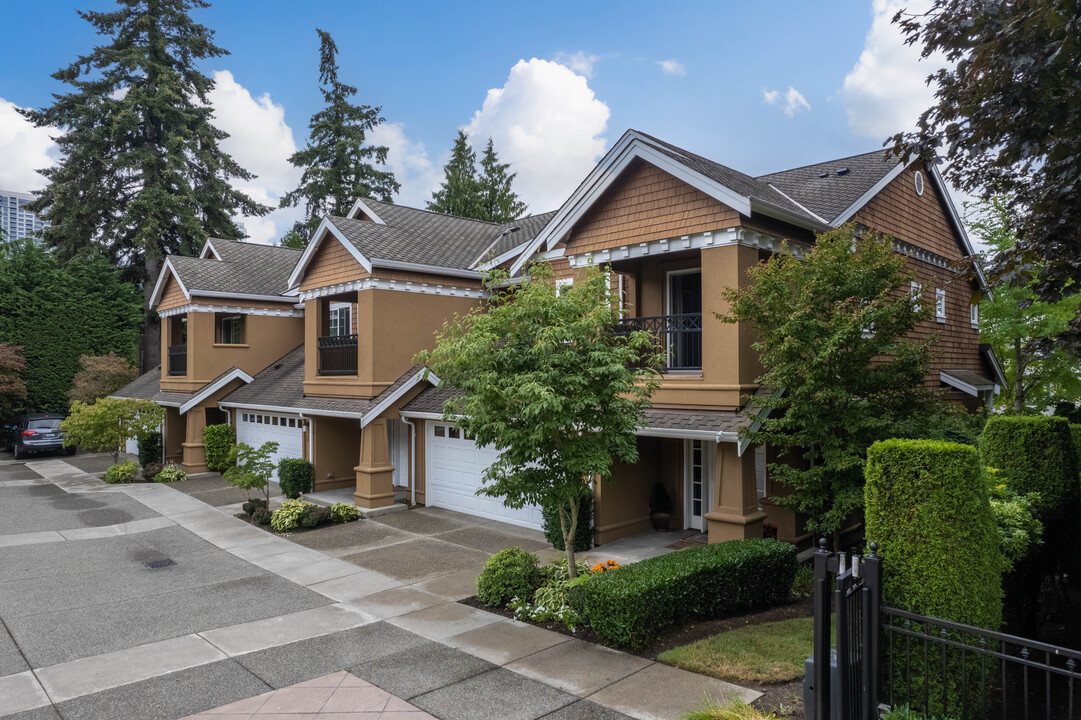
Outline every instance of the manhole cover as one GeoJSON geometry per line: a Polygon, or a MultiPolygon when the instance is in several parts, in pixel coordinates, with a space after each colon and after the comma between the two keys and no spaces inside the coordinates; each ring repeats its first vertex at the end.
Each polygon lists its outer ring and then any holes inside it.
{"type": "Polygon", "coordinates": [[[153,569],[157,569],[166,567],[176,564],[173,560],[166,558],[144,563],[147,568],[153,569]]]}

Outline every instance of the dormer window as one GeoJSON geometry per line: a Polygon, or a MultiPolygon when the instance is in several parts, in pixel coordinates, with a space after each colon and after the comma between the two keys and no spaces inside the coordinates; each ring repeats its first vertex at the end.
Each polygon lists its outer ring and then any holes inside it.
{"type": "Polygon", "coordinates": [[[347,303],[335,303],[331,305],[329,313],[329,336],[334,337],[352,334],[351,311],[351,305],[347,303]]]}
{"type": "Polygon", "coordinates": [[[216,341],[220,344],[232,344],[239,345],[244,343],[244,315],[240,314],[217,313],[216,318],[216,341]]]}

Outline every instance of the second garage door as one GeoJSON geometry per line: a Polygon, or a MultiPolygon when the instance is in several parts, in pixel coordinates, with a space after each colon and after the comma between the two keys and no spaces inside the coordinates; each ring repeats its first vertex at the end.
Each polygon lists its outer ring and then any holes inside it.
{"type": "Polygon", "coordinates": [[[536,506],[527,506],[521,509],[506,508],[501,499],[475,495],[476,490],[482,486],[482,475],[489,465],[497,459],[498,453],[488,447],[480,447],[470,438],[465,437],[456,426],[428,421],[427,440],[427,472],[426,495],[427,504],[485,518],[539,530],[542,526],[541,510],[536,506]]]}
{"type": "Polygon", "coordinates": [[[279,460],[285,458],[303,458],[303,444],[302,423],[299,416],[239,412],[238,416],[237,431],[237,443],[246,443],[255,448],[270,440],[279,444],[278,451],[272,456],[275,464],[275,470],[271,479],[277,481],[277,472],[276,467],[279,460]]]}

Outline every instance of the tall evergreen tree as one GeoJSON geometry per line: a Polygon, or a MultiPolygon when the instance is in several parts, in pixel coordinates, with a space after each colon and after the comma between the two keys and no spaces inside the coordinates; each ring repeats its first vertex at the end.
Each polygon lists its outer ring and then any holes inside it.
{"type": "Polygon", "coordinates": [[[480,219],[481,212],[479,186],[475,165],[475,154],[464,131],[459,129],[449,162],[444,166],[445,178],[439,189],[433,193],[433,198],[427,205],[427,209],[436,212],[463,217],[480,219]]]}
{"type": "Polygon", "coordinates": [[[479,219],[500,223],[509,222],[526,214],[527,206],[512,189],[512,184],[518,173],[509,173],[510,163],[500,163],[490,137],[480,161],[480,175],[478,179],[480,214],[479,219]]]}
{"type": "MultiPolygon", "coordinates": [[[[28,208],[50,222],[43,237],[65,262],[93,245],[103,246],[112,262],[123,268],[127,279],[142,284],[148,300],[164,256],[176,253],[193,254],[208,236],[240,239],[244,234],[232,218],[237,215],[264,215],[270,210],[231,186],[229,179],[249,180],[254,177],[217,146],[227,135],[212,124],[213,112],[207,99],[214,82],[198,70],[196,62],[228,54],[213,43],[213,31],[191,20],[190,9],[208,7],[206,0],[117,0],[119,8],[111,12],[78,12],[107,42],[51,76],[71,87],[47,108],[23,112],[34,125],[60,127],[61,162],[43,172],[50,184],[28,208]]],[[[155,365],[160,351],[157,319],[149,313],[144,321],[143,368],[155,365]]]]}
{"type": "Polygon", "coordinates": [[[320,81],[325,107],[312,116],[309,124],[310,138],[308,145],[290,158],[290,163],[304,170],[299,186],[281,199],[280,207],[294,207],[303,202],[306,207],[305,221],[293,227],[306,241],[325,214],[344,215],[358,197],[370,197],[389,202],[400,187],[392,172],[376,166],[385,166],[389,149],[385,146],[365,145],[366,134],[384,121],[380,108],[353,104],[348,100],[357,93],[357,88],[338,81],[337,46],[328,32],[316,29],[320,39],[320,81]]]}

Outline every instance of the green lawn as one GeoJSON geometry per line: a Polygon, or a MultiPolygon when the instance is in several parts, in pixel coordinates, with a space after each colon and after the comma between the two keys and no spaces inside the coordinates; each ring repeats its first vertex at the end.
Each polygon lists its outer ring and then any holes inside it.
{"type": "Polygon", "coordinates": [[[794,618],[785,620],[740,628],[666,651],[657,660],[667,664],[732,682],[764,684],[788,682],[804,676],[804,662],[813,652],[813,618],[794,618]]]}

